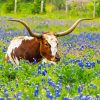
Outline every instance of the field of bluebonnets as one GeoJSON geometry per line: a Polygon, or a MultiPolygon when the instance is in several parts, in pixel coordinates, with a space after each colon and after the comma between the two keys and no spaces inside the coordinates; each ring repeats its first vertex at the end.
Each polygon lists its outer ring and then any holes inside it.
{"type": "MultiPolygon", "coordinates": [[[[73,33],[63,37],[58,38],[59,44],[59,50],[61,58],[61,61],[56,65],[49,64],[45,64],[39,63],[37,65],[35,60],[32,64],[26,61],[22,61],[20,62],[20,66],[15,66],[10,62],[7,63],[3,60],[10,42],[11,41],[13,37],[23,35],[29,35],[25,28],[23,26],[18,23],[14,22],[8,22],[7,20],[12,18],[10,17],[0,17],[0,100],[100,100],[100,28],[100,22],[96,21],[97,22],[91,21],[85,21],[79,24],[79,25],[73,33]],[[78,33],[80,34],[75,34],[78,33]]],[[[33,31],[34,32],[56,31],[61,31],[65,30],[70,26],[72,25],[75,20],[49,19],[44,18],[36,16],[32,16],[34,17],[21,18],[26,22],[27,22],[33,31]]]]}

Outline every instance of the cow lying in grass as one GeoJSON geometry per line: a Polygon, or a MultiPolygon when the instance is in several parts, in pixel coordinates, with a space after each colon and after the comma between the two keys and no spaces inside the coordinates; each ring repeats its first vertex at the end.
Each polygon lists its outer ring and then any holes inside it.
{"type": "Polygon", "coordinates": [[[49,32],[41,34],[37,33],[33,33],[27,24],[26,25],[23,21],[19,20],[8,20],[11,21],[15,21],[20,23],[24,25],[29,33],[31,35],[29,36],[23,36],[15,37],[11,42],[8,48],[5,58],[8,61],[9,60],[14,64],[20,65],[19,64],[20,59],[24,59],[30,61],[28,62],[33,62],[33,58],[34,60],[35,58],[38,63],[39,61],[43,60],[43,62],[47,63],[48,62],[56,63],[56,62],[60,61],[60,57],[58,53],[58,42],[57,37],[64,36],[72,32],[79,23],[84,20],[90,20],[92,19],[82,18],[84,19],[80,19],[75,22],[67,31],[60,32],[54,33],[56,32],[49,32]]]}

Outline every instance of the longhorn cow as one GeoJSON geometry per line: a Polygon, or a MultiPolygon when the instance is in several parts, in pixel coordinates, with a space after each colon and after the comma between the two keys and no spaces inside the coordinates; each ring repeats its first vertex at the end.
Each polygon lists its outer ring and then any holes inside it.
{"type": "Polygon", "coordinates": [[[49,32],[41,34],[37,33],[33,33],[29,27],[26,23],[22,21],[17,19],[12,19],[8,21],[15,21],[20,23],[24,25],[29,33],[31,35],[29,36],[23,36],[15,37],[11,42],[8,48],[7,52],[5,56],[5,59],[8,61],[9,60],[14,64],[20,65],[19,64],[20,59],[24,59],[30,61],[28,62],[33,62],[34,58],[38,62],[42,60],[44,60],[42,61],[46,63],[49,62],[55,63],[59,61],[60,61],[60,56],[59,56],[57,48],[58,48],[58,42],[56,37],[67,35],[72,32],[79,23],[84,20],[90,20],[92,19],[82,18],[84,19],[80,19],[75,22],[67,31],[59,32],[49,32]]]}

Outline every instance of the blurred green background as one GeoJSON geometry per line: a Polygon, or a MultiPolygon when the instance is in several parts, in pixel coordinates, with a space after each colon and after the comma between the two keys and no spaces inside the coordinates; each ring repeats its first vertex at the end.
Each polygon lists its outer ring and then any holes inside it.
{"type": "Polygon", "coordinates": [[[37,14],[46,15],[49,17],[57,17],[61,18],[72,17],[100,17],[100,0],[0,0],[0,14],[1,16],[6,15],[22,16],[35,15],[37,14]],[[59,16],[56,16],[57,15],[59,16]]]}

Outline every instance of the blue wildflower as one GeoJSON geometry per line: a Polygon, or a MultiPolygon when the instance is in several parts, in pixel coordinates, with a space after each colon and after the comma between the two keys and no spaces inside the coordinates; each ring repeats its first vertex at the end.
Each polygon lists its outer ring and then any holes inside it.
{"type": "Polygon", "coordinates": [[[65,96],[63,100],[70,100],[70,98],[66,97],[65,96]]]}
{"type": "Polygon", "coordinates": [[[4,98],[2,97],[0,97],[0,100],[4,100],[4,98]]]}
{"type": "Polygon", "coordinates": [[[81,93],[82,91],[82,87],[80,85],[78,88],[78,93],[81,93]]]}
{"type": "Polygon", "coordinates": [[[37,62],[35,58],[33,58],[33,64],[36,64],[37,62]]]}
{"type": "Polygon", "coordinates": [[[86,96],[83,96],[79,99],[82,100],[86,100],[86,96]]]}
{"type": "Polygon", "coordinates": [[[42,71],[42,75],[45,76],[47,72],[46,69],[42,71]]]}
{"type": "Polygon", "coordinates": [[[69,92],[71,88],[70,89],[70,85],[67,85],[66,88],[67,91],[69,92]]]}
{"type": "Polygon", "coordinates": [[[97,63],[100,64],[100,60],[97,60],[97,63]]]}
{"type": "Polygon", "coordinates": [[[4,91],[4,96],[8,98],[8,95],[9,97],[7,90],[5,93],[4,91]]]}
{"type": "Polygon", "coordinates": [[[82,68],[84,67],[84,63],[81,61],[77,63],[79,64],[78,65],[82,68]]]}
{"type": "Polygon", "coordinates": [[[56,97],[60,97],[60,89],[56,89],[55,93],[56,97]]]}

